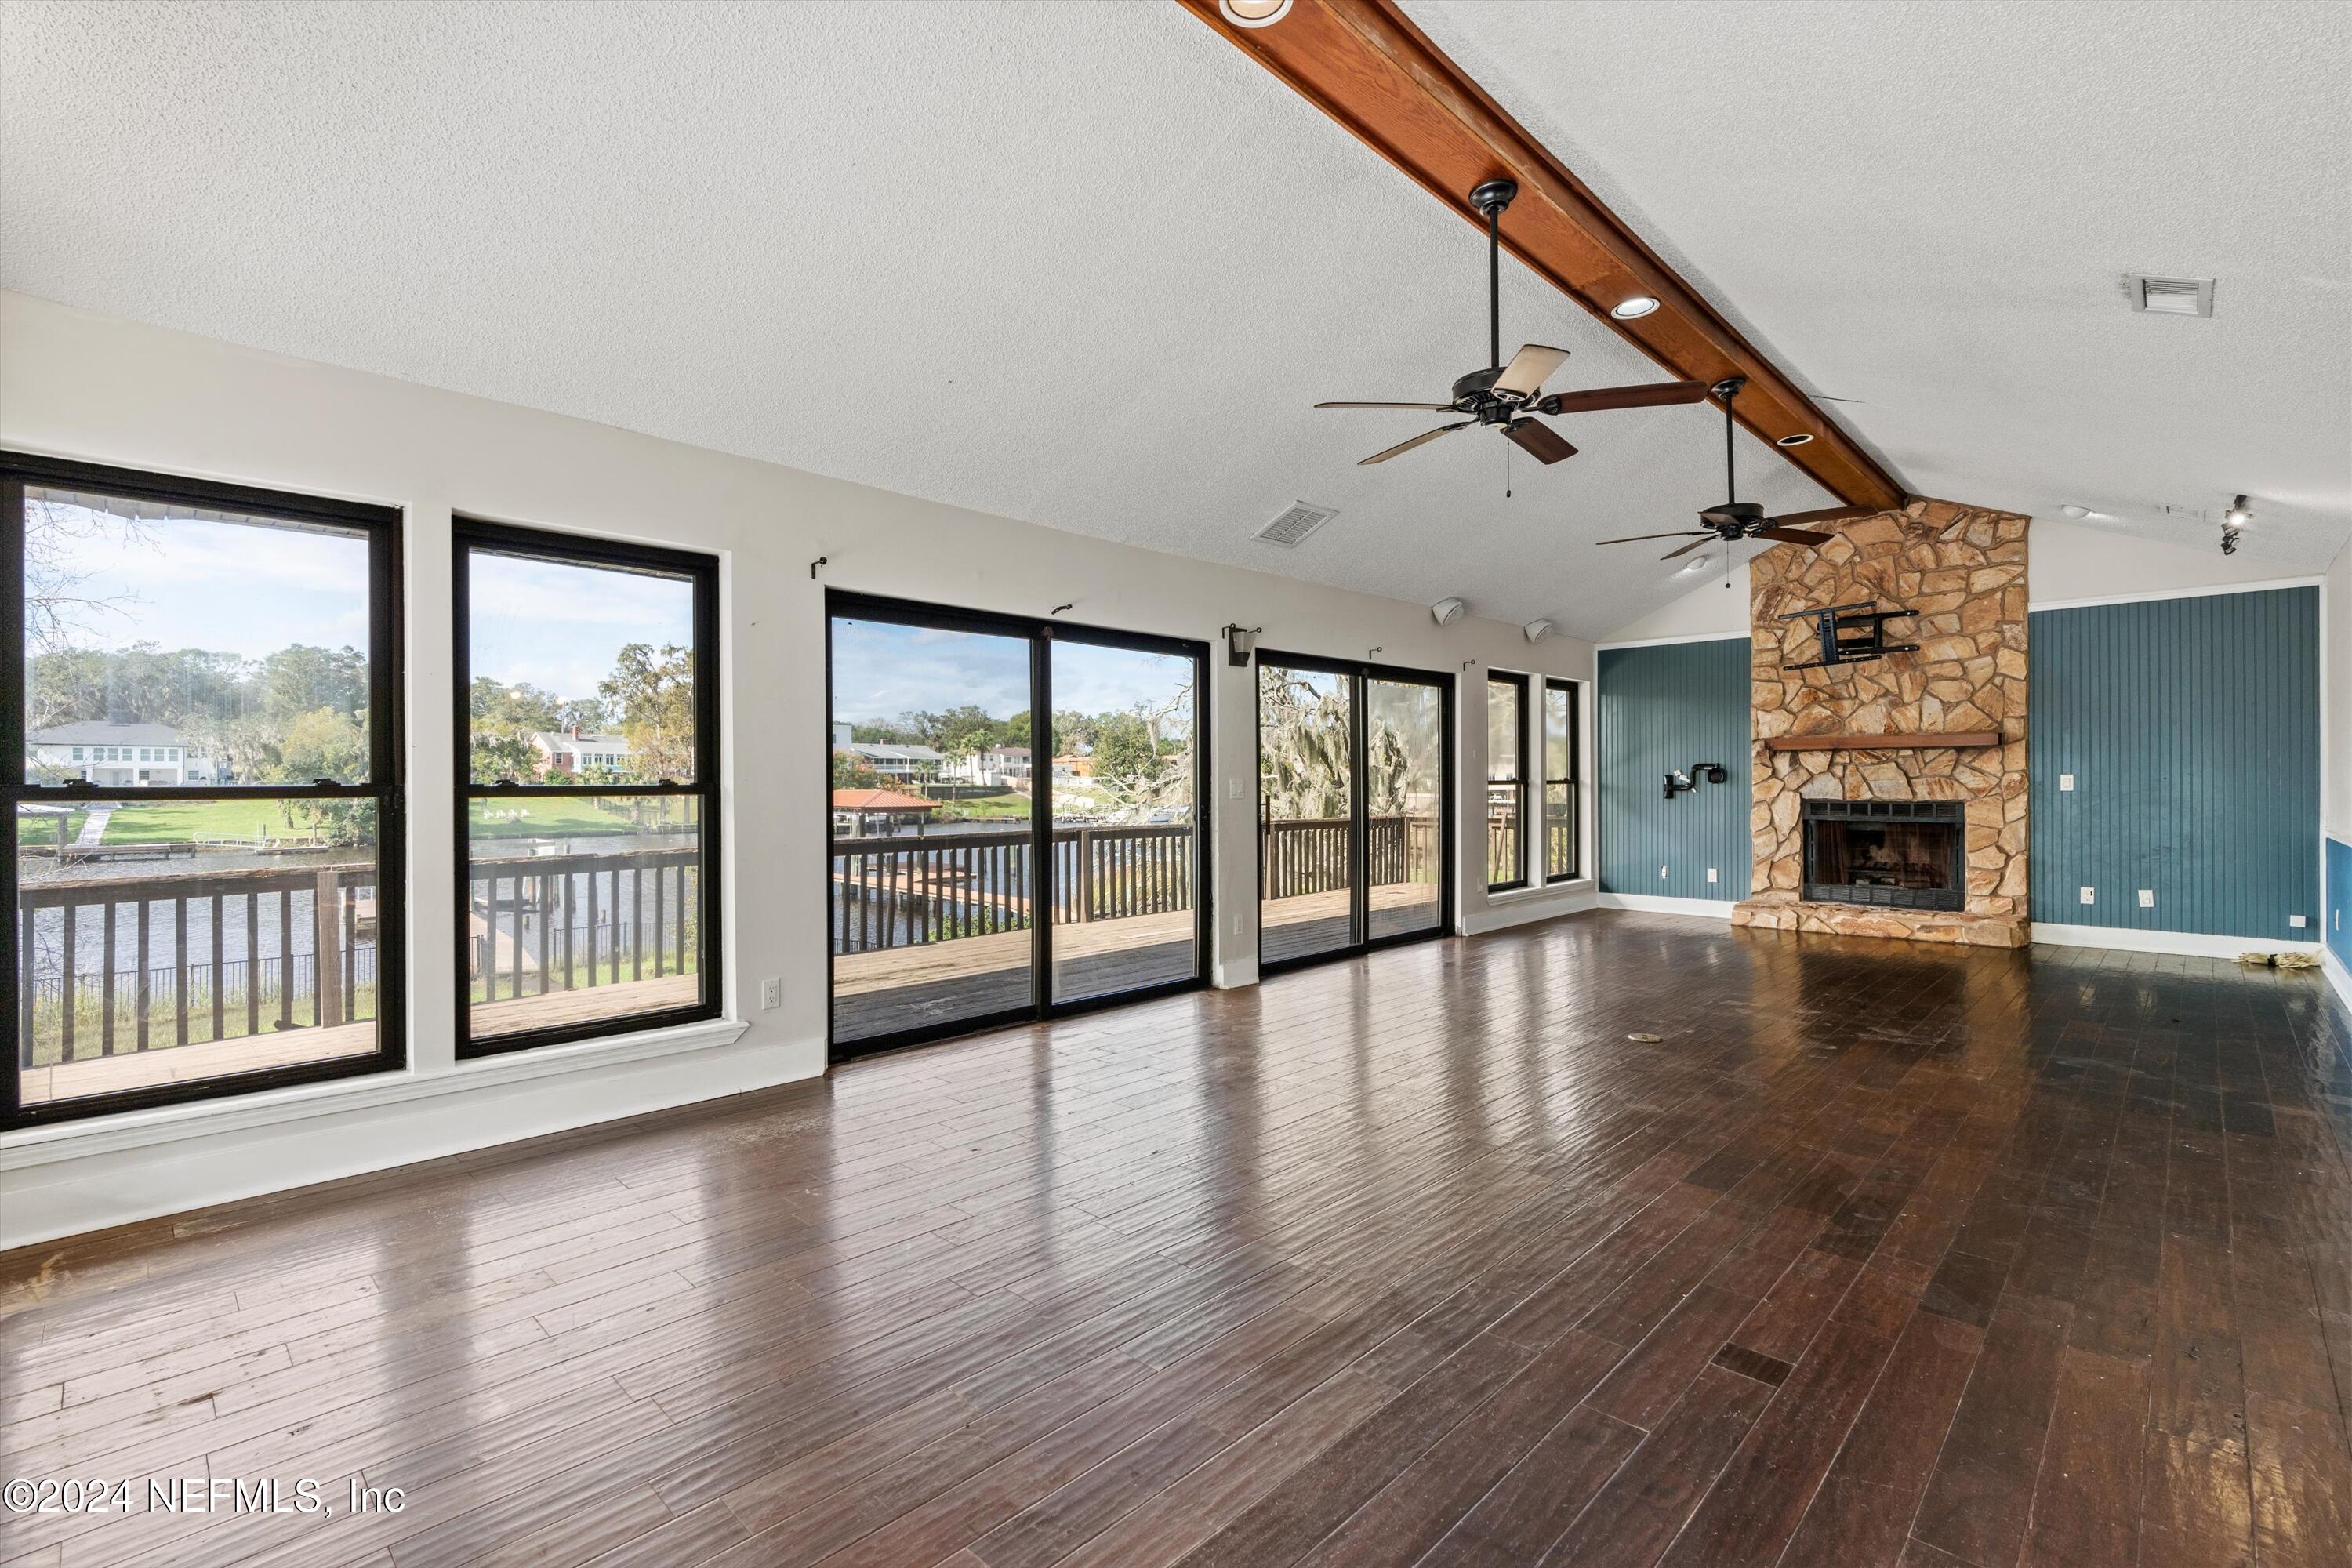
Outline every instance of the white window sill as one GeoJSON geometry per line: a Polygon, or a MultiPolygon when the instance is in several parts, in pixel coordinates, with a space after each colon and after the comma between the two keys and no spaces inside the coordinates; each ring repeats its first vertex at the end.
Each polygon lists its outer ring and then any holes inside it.
{"type": "Polygon", "coordinates": [[[449,1068],[425,1073],[404,1069],[9,1131],[0,1135],[0,1173],[64,1160],[382,1106],[722,1047],[739,1039],[749,1026],[743,1021],[725,1018],[461,1062],[449,1068]]]}

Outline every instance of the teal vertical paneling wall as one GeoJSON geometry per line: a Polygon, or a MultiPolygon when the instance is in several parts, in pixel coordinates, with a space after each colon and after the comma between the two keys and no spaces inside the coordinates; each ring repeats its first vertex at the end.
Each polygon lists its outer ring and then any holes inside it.
{"type": "Polygon", "coordinates": [[[2032,612],[2031,618],[2032,910],[2035,921],[2315,942],[2319,935],[2320,785],[2317,587],[2301,587],[2032,612]],[[2153,889],[2154,908],[2138,907],[2139,889],[2153,889]],[[2095,903],[2080,902],[2081,888],[2095,889],[2095,903]],[[2074,775],[2074,790],[2061,791],[2062,774],[2074,775]]]}
{"type": "Polygon", "coordinates": [[[1602,891],[1723,900],[1747,898],[1750,878],[1750,643],[1746,637],[1601,650],[1597,657],[1600,888],[1602,891]],[[1694,763],[1721,763],[1728,782],[1664,800],[1661,784],[1667,770],[1687,770],[1694,763]],[[1709,867],[1718,869],[1719,881],[1706,882],[1709,867]]]}
{"type": "Polygon", "coordinates": [[[2352,971],[2352,844],[2331,837],[2326,839],[2326,857],[2324,942],[2347,971],[2352,971]]]}

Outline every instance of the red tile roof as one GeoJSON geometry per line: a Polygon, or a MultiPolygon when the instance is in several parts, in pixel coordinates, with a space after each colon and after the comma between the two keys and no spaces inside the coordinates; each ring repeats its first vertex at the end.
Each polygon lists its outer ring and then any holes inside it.
{"type": "Polygon", "coordinates": [[[878,789],[836,790],[831,792],[832,809],[838,811],[901,812],[909,811],[929,811],[937,809],[937,803],[893,791],[878,789]]]}

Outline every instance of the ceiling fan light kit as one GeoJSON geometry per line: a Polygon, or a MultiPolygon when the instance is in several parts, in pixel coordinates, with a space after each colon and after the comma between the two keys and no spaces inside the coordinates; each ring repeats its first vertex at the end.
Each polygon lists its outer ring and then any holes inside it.
{"type": "MultiPolygon", "coordinates": [[[[1454,379],[1447,401],[1428,403],[1334,401],[1316,404],[1318,408],[1396,409],[1454,414],[1462,417],[1360,459],[1359,467],[1381,463],[1444,436],[1478,425],[1496,428],[1517,447],[1547,466],[1574,456],[1578,448],[1536,416],[1703,402],[1707,389],[1698,381],[1683,381],[1542,395],[1543,384],[1568,360],[1570,351],[1538,343],[1524,344],[1506,362],[1500,353],[1499,302],[1499,237],[1501,216],[1517,194],[1517,182],[1498,178],[1480,184],[1468,194],[1471,206],[1486,219],[1489,243],[1489,363],[1454,379]]],[[[1636,316],[1655,309],[1658,301],[1649,300],[1636,316]]],[[[1637,303],[1627,300],[1617,310],[1637,303]]]]}

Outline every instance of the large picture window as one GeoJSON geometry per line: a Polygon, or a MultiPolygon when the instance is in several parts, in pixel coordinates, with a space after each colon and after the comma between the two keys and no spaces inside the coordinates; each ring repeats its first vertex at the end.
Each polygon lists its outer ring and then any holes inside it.
{"type": "Polygon", "coordinates": [[[1579,876],[1578,799],[1579,702],[1576,682],[1551,678],[1545,682],[1543,715],[1543,868],[1547,881],[1569,880],[1579,876]]]}
{"type": "Polygon", "coordinates": [[[459,1057],[474,1057],[716,1016],[719,1012],[715,561],[710,557],[461,520],[457,522],[456,605],[462,905],[458,920],[459,1057]]]}
{"type": "Polygon", "coordinates": [[[1487,873],[1490,891],[1525,887],[1528,879],[1527,852],[1528,710],[1528,681],[1523,674],[1496,673],[1487,682],[1488,751],[1487,768],[1487,873]]]}
{"type": "Polygon", "coordinates": [[[5,861],[12,1063],[0,1079],[0,1110],[12,1125],[67,1119],[382,1069],[402,1063],[402,903],[395,892],[403,862],[397,606],[399,513],[386,509],[33,458],[0,456],[0,684],[5,746],[22,759],[4,778],[16,842],[5,861]]]}

